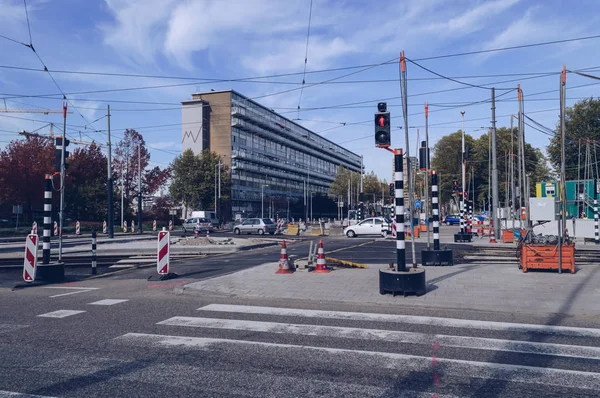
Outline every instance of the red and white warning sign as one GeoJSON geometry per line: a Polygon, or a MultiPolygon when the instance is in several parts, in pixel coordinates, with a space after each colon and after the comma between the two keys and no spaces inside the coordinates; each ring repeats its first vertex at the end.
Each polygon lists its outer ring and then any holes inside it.
{"type": "Polygon", "coordinates": [[[127,221],[123,221],[123,232],[126,233],[127,231],[127,221]]]}
{"type": "Polygon", "coordinates": [[[169,257],[170,245],[170,233],[167,231],[160,231],[158,235],[157,263],[157,270],[159,275],[165,275],[169,273],[169,265],[170,261],[169,257]]]}
{"type": "Polygon", "coordinates": [[[153,220],[153,231],[156,231],[157,225],[157,224],[156,220],[153,220]]]}
{"type": "Polygon", "coordinates": [[[103,221],[103,234],[107,234],[107,225],[106,221],[103,221]]]}
{"type": "Polygon", "coordinates": [[[54,221],[53,226],[53,230],[54,236],[58,236],[58,225],[56,221],[54,221]]]}
{"type": "Polygon", "coordinates": [[[172,231],[173,225],[173,224],[172,220],[169,220],[169,231],[172,231]]]}
{"type": "Polygon", "coordinates": [[[36,267],[37,263],[38,237],[36,234],[29,234],[26,240],[23,277],[24,281],[29,282],[33,282],[35,279],[36,267]]]}
{"type": "Polygon", "coordinates": [[[78,221],[76,221],[76,235],[80,235],[81,232],[80,227],[80,222],[78,221]]]}
{"type": "Polygon", "coordinates": [[[32,225],[32,233],[37,235],[37,223],[35,220],[32,225]]]}

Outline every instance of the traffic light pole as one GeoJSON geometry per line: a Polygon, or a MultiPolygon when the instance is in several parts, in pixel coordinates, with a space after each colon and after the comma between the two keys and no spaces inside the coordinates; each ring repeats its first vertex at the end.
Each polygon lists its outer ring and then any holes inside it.
{"type": "Polygon", "coordinates": [[[59,216],[59,248],[58,259],[59,263],[62,262],[62,242],[63,236],[64,204],[64,197],[65,165],[65,158],[66,136],[66,126],[67,104],[65,101],[63,104],[63,132],[61,153],[60,184],[60,193],[59,216]]]}

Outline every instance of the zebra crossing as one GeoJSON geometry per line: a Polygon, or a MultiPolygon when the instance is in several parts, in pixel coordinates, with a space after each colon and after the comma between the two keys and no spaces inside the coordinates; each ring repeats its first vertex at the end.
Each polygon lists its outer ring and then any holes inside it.
{"type": "Polygon", "coordinates": [[[455,395],[452,384],[484,387],[488,383],[522,391],[530,391],[532,396],[544,391],[564,393],[565,389],[572,389],[575,396],[584,396],[600,389],[600,329],[577,327],[487,321],[419,316],[220,304],[209,304],[197,309],[199,316],[174,316],[157,322],[153,329],[156,333],[130,332],[113,339],[116,344],[162,350],[196,350],[218,356],[240,356],[259,366],[268,367],[267,363],[275,358],[301,363],[305,361],[318,369],[332,363],[351,374],[393,371],[409,379],[413,374],[417,379],[418,391],[411,390],[411,396],[433,392],[439,397],[455,395]]]}

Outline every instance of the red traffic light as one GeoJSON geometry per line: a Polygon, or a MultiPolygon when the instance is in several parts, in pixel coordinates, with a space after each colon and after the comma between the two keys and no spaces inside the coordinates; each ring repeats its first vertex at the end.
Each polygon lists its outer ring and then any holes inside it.
{"type": "Polygon", "coordinates": [[[382,115],[378,117],[378,121],[377,122],[380,127],[385,127],[385,117],[382,115]]]}

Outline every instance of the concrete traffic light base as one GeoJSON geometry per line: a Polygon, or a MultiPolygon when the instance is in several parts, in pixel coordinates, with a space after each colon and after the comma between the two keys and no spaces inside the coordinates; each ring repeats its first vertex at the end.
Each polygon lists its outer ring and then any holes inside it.
{"type": "Polygon", "coordinates": [[[405,297],[408,293],[415,293],[418,297],[426,293],[426,285],[425,270],[422,268],[408,268],[404,271],[398,271],[394,269],[379,269],[379,287],[381,295],[388,293],[390,293],[395,296],[398,293],[403,293],[405,297]]]}

